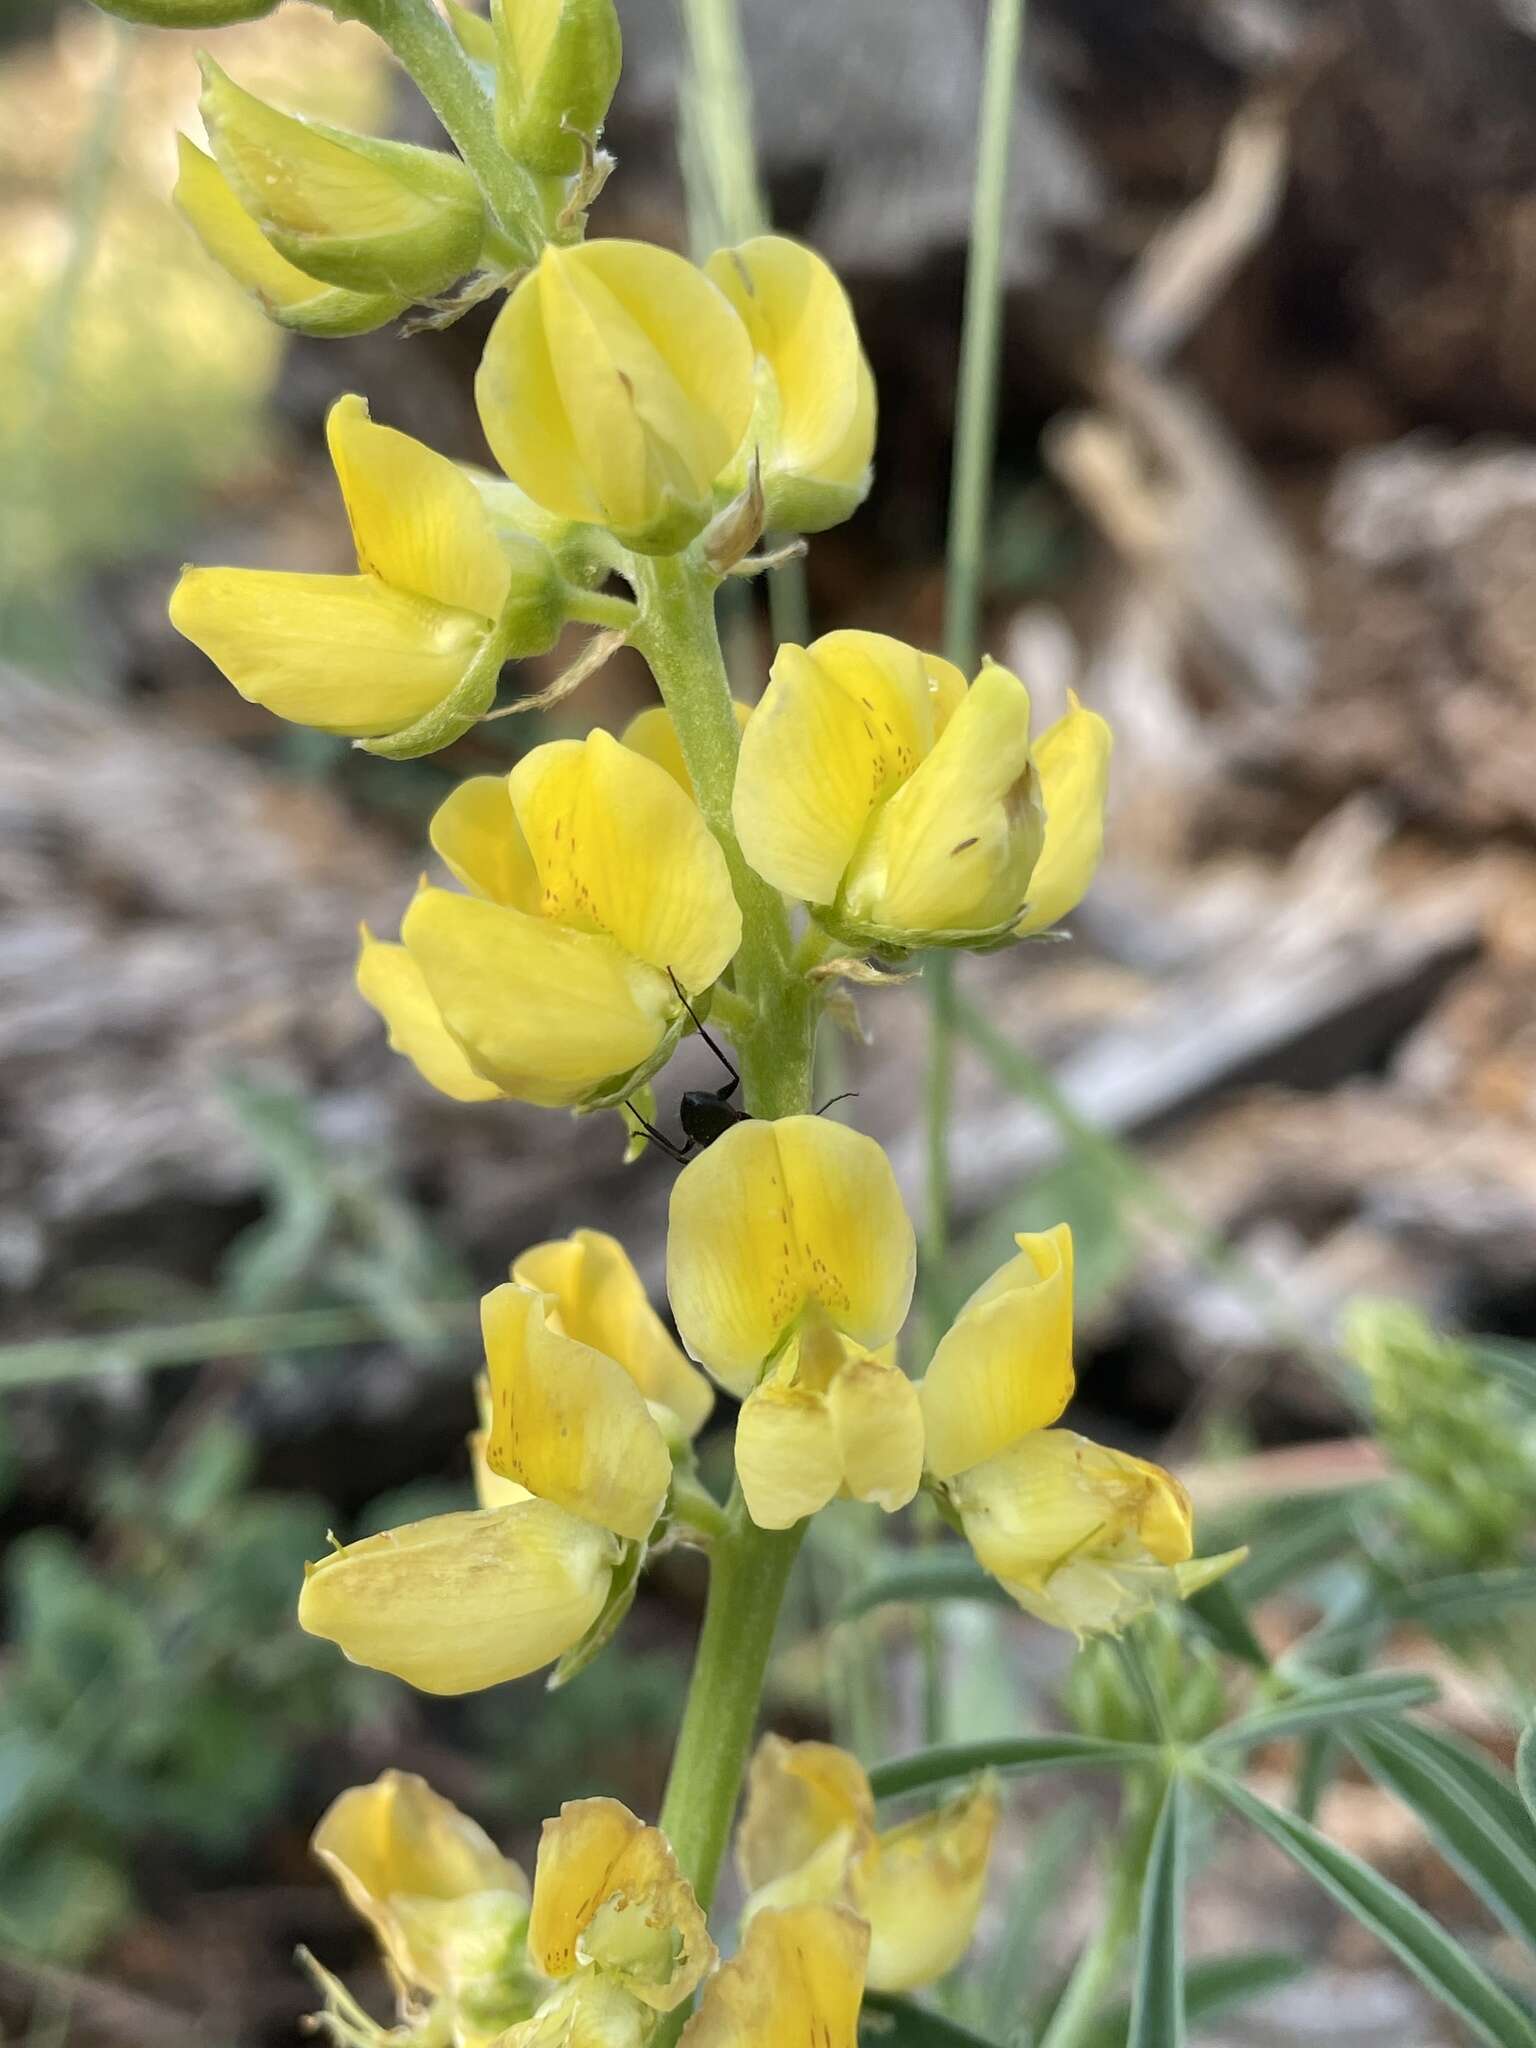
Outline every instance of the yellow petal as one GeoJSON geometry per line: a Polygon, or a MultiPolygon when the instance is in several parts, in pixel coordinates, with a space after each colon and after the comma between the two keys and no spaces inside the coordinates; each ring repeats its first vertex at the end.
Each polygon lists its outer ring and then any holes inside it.
{"type": "Polygon", "coordinates": [[[666,1444],[636,1384],[616,1361],[550,1327],[547,1296],[510,1282],[484,1296],[481,1311],[492,1399],[492,1422],[487,1457],[492,1470],[571,1511],[636,1542],[649,1537],[671,1483],[672,1465],[666,1444]]]}
{"type": "Polygon", "coordinates": [[[548,1107],[582,1103],[606,1082],[642,1066],[662,1044],[677,1002],[668,981],[602,935],[575,932],[506,907],[434,889],[420,891],[406,914],[401,935],[450,1034],[462,1045],[474,1068],[511,1097],[548,1107]]]}
{"type": "Polygon", "coordinates": [[[889,1163],[874,1140],[812,1115],[739,1124],[683,1169],[672,1188],[668,1244],[668,1287],[675,1319],[686,1349],[731,1389],[745,1396],[778,1346],[808,1309],[817,1308],[834,1327],[871,1350],[895,1337],[910,1304],[915,1268],[915,1238],[889,1163]]]}
{"type": "Polygon", "coordinates": [[[1043,837],[1043,819],[1029,751],[1029,698],[1022,684],[1006,670],[988,664],[974,682],[926,759],[876,813],[844,879],[843,902],[848,916],[862,925],[907,934],[987,931],[1019,914],[1043,837]]]}
{"type": "Polygon", "coordinates": [[[663,1406],[676,1415],[689,1436],[695,1435],[710,1413],[715,1398],[707,1380],[687,1361],[649,1301],[643,1282],[619,1241],[604,1233],[583,1228],[567,1238],[532,1246],[512,1264],[512,1280],[552,1296],[560,1325],[568,1336],[619,1362],[647,1401],[663,1406]]]}
{"type": "Polygon", "coordinates": [[[477,614],[488,623],[499,617],[509,589],[510,570],[475,486],[457,465],[402,432],[371,422],[365,399],[349,394],[335,401],[327,420],[328,446],[352,529],[359,568],[395,588],[436,603],[477,614]]]}
{"type": "Polygon", "coordinates": [[[792,1367],[776,1369],[749,1393],[738,1417],[735,1438],[735,1467],[749,1515],[759,1529],[785,1529],[823,1507],[837,1495],[844,1477],[843,1461],[826,1394],[796,1385],[792,1367]]]}
{"type": "Polygon", "coordinates": [[[1028,1432],[1045,1429],[1061,1415],[1073,1393],[1073,1247],[1069,1226],[1062,1224],[1045,1233],[1017,1235],[1018,1252],[972,1295],[940,1342],[919,1389],[925,1430],[927,1467],[937,1477],[945,1480],[1006,1450],[1028,1432]]]}
{"type": "Polygon", "coordinates": [[[530,1955],[544,1975],[559,1980],[582,1968],[598,1967],[636,1999],[656,2011],[669,2011],[688,1998],[716,1956],[702,1913],[665,1837],[612,1798],[594,1798],[565,1803],[557,1819],[545,1821],[539,1849],[528,1938],[530,1955]]]}
{"type": "Polygon", "coordinates": [[[539,873],[544,916],[610,935],[628,954],[665,974],[669,968],[691,994],[710,986],[734,955],[740,942],[741,923],[723,854],[694,805],[667,774],[599,729],[582,741],[553,742],[535,749],[512,770],[509,781],[512,806],[539,873]]]}
{"type": "Polygon", "coordinates": [[[873,1839],[875,1807],[867,1776],[855,1756],[833,1745],[819,1742],[790,1742],[772,1732],[760,1739],[748,1771],[745,1806],[736,1841],[736,1858],[745,1891],[752,1893],[803,1866],[831,1837],[848,1835],[861,1850],[873,1839]]]}
{"type": "Polygon", "coordinates": [[[458,1101],[474,1102],[498,1099],[501,1091],[471,1067],[462,1049],[446,1029],[419,970],[403,946],[375,940],[364,926],[356,974],[358,991],[386,1023],[390,1048],[408,1058],[428,1084],[458,1101]]]}
{"type": "Polygon", "coordinates": [[[492,1408],[489,1379],[485,1373],[476,1375],[475,1390],[478,1426],[467,1438],[470,1453],[472,1478],[477,1505],[482,1508],[495,1508],[534,1498],[529,1489],[493,1471],[489,1464],[487,1454],[490,1436],[492,1408]]]}
{"type": "Polygon", "coordinates": [[[431,845],[459,882],[473,894],[532,915],[540,914],[541,894],[536,868],[513,811],[506,776],[475,776],[459,784],[433,815],[429,830],[431,845]]]}
{"type": "Polygon", "coordinates": [[[601,1612],[621,1549],[613,1535],[543,1500],[531,1500],[501,1508],[444,1515],[360,1540],[308,1566],[299,1604],[299,1623],[310,1633],[336,1643],[353,1662],[393,1674],[425,1692],[450,1695],[475,1691],[540,1669],[577,1643],[601,1612]]]}
{"type": "MultiPolygon", "coordinates": [[[[681,745],[671,715],[663,705],[653,705],[639,712],[628,724],[621,735],[621,744],[640,754],[665,770],[691,800],[697,795],[683,756],[681,745]]],[[[751,706],[734,699],[733,706],[739,728],[744,730],[751,715],[751,706]]]]}
{"type": "Polygon", "coordinates": [[[169,603],[172,625],[210,658],[243,697],[292,722],[348,737],[374,737],[396,732],[439,704],[462,678],[484,639],[483,621],[386,587],[370,577],[314,575],[229,568],[186,568],[169,603]]]}
{"type": "Polygon", "coordinates": [[[781,646],[766,691],[744,730],[733,801],[735,829],[748,863],[771,885],[816,906],[831,903],[877,805],[911,775],[933,744],[937,690],[920,653],[887,636],[846,630],[824,636],[809,647],[781,646]]]}
{"type": "Polygon", "coordinates": [[[908,1991],[932,1983],[952,1969],[969,1946],[983,1897],[998,1808],[995,1790],[987,1783],[960,1799],[885,1834],[855,1863],[852,1904],[871,1926],[868,1984],[886,1992],[908,1991]]]}
{"type": "Polygon", "coordinates": [[[917,1390],[901,1370],[870,1357],[850,1357],[828,1389],[827,1400],[837,1439],[845,1491],[853,1499],[873,1503],[889,1514],[914,1498],[921,1482],[924,1453],[924,1426],[917,1390]]]}
{"type": "Polygon", "coordinates": [[[814,2044],[814,2048],[856,2048],[869,1936],[867,1925],[839,1906],[806,1905],[757,1913],[748,1925],[741,1949],[706,1985],[698,2010],[682,2032],[684,2048],[799,2048],[799,2044],[814,2044]]]}
{"type": "Polygon", "coordinates": [[[562,1984],[530,2018],[497,2034],[492,2048],[645,2048],[655,2031],[655,2015],[620,1984],[610,1982],[594,1972],[586,1972],[562,1984]]]}
{"type": "Polygon", "coordinates": [[[406,1986],[442,1993],[450,1988],[454,1960],[427,1916],[410,1910],[414,1901],[463,1902],[479,1894],[501,1894],[512,1908],[509,1919],[522,1922],[529,1894],[527,1879],[516,1864],[503,1856],[479,1825],[438,1794],[419,1776],[388,1769],[374,1783],[345,1791],[332,1802],[313,1833],[310,1847],[372,1930],[406,1986]]]}
{"type": "Polygon", "coordinates": [[[1068,712],[1043,732],[1033,748],[1045,817],[1045,838],[1030,881],[1026,911],[1016,928],[1021,937],[1045,930],[1077,907],[1093,878],[1101,858],[1112,734],[1105,720],[1082,708],[1073,694],[1068,712]]]}

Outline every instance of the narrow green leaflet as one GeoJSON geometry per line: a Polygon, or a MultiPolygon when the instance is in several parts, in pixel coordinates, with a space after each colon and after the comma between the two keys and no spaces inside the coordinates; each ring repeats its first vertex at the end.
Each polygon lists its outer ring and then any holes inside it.
{"type": "Polygon", "coordinates": [[[994,2048],[985,2036],[911,1999],[896,1994],[865,1991],[863,2014],[875,2017],[875,2024],[861,2031],[871,2044],[880,2044],[880,2048],[994,2048]]]}
{"type": "Polygon", "coordinates": [[[1440,1852],[1512,1933],[1536,1948],[1536,1826],[1522,1801],[1516,1783],[1481,1756],[1435,1730],[1405,1723],[1388,1722],[1347,1731],[1344,1740],[1373,1777],[1414,1811],[1440,1852]]]}
{"type": "Polygon", "coordinates": [[[932,1748],[875,1766],[869,1777],[876,1798],[886,1798],[973,1776],[986,1768],[1014,1775],[1078,1767],[1123,1767],[1160,1761],[1164,1752],[1153,1746],[1072,1735],[1049,1735],[1009,1738],[932,1748]]]}
{"type": "Polygon", "coordinates": [[[1212,1642],[1234,1658],[1260,1670],[1269,1670],[1269,1659],[1253,1630],[1242,1602],[1234,1592],[1228,1579],[1221,1579],[1195,1593],[1186,1601],[1185,1606],[1212,1642]]]}
{"type": "Polygon", "coordinates": [[[1375,1718],[1432,1702],[1438,1695],[1438,1686],[1427,1676],[1411,1673],[1376,1673],[1317,1681],[1295,1696],[1260,1708],[1208,1736],[1203,1747],[1212,1751],[1243,1747],[1320,1728],[1333,1729],[1342,1720],[1363,1717],[1375,1718]]]}
{"type": "Polygon", "coordinates": [[[1168,1779],[1143,1883],[1134,1984],[1126,2048],[1185,2048],[1186,2024],[1183,1925],[1185,1902],[1185,1819],[1187,1794],[1183,1777],[1174,1771],[1168,1779]]]}
{"type": "Polygon", "coordinates": [[[1452,1575],[1411,1586],[1388,1586],[1378,1594],[1369,1620],[1319,1628],[1308,1640],[1308,1655],[1337,1654],[1359,1640],[1369,1640],[1387,1623],[1413,1621],[1433,1631],[1448,1628],[1463,1629],[1496,1622],[1522,1608],[1536,1606],[1536,1566],[1519,1566],[1452,1575]]]}
{"type": "Polygon", "coordinates": [[[1301,1820],[1266,1803],[1230,1777],[1212,1771],[1206,1781],[1235,1812],[1269,1838],[1334,1899],[1380,1939],[1437,1999],[1460,2017],[1479,2039],[1495,2048],[1536,2048],[1536,2022],[1427,1914],[1385,1877],[1301,1820]]]}
{"type": "Polygon", "coordinates": [[[1014,1604],[1000,1584],[977,1564],[969,1549],[958,1544],[945,1544],[926,1550],[912,1551],[894,1565],[877,1573],[848,1597],[838,1615],[842,1621],[854,1620],[880,1606],[896,1603],[923,1603],[950,1599],[969,1600],[1010,1607],[1014,1604]]]}
{"type": "MultiPolygon", "coordinates": [[[[1186,2025],[1198,2026],[1242,2004],[1296,1980],[1310,1967],[1304,1957],[1281,1951],[1254,1951],[1193,1962],[1185,1969],[1184,1986],[1186,2025]]],[[[1082,2048],[1127,2048],[1130,2008],[1124,2002],[1097,2021],[1082,2048]]]]}
{"type": "Polygon", "coordinates": [[[1536,1821],[1536,1722],[1531,1722],[1523,1732],[1518,1743],[1516,1762],[1516,1779],[1525,1805],[1533,1821],[1536,1821]]]}

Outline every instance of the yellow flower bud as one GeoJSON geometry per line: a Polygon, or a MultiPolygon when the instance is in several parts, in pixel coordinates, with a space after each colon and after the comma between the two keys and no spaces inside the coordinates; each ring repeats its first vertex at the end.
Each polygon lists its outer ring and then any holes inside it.
{"type": "Polygon", "coordinates": [[[548,1106],[609,1106],[665,1061],[688,1019],[669,974],[694,998],[710,986],[736,953],[741,922],[722,853],[693,805],[667,774],[599,730],[582,742],[553,742],[535,749],[506,778],[478,777],[460,786],[438,810],[430,830],[434,847],[469,893],[424,887],[401,927],[405,962],[390,948],[384,962],[365,944],[359,986],[387,1019],[392,1041],[433,1084],[465,1100],[474,1077],[497,1093],[548,1106]]]}
{"type": "Polygon", "coordinates": [[[347,395],[333,405],[327,423],[328,443],[353,535],[360,573],[348,577],[226,568],[186,568],[170,601],[174,627],[212,659],[243,697],[293,722],[362,740],[372,751],[410,754],[446,744],[489,707],[505,656],[553,643],[561,618],[558,578],[547,556],[533,541],[514,559],[496,536],[480,495],[457,466],[400,432],[371,422],[363,399],[347,395]]]}
{"type": "Polygon", "coordinates": [[[738,1834],[737,1861],[748,1897],[745,1913],[752,1922],[765,1910],[818,1903],[849,1905],[870,1927],[868,1983],[881,1991],[906,1991],[931,1983],[954,1967],[970,1943],[982,1900],[998,1810],[997,1794],[989,1779],[939,1809],[883,1833],[876,1831],[869,1781],[855,1758],[829,1744],[788,1742],[771,1734],[759,1744],[749,1771],[746,1808],[738,1834]]]}
{"type": "Polygon", "coordinates": [[[352,292],[398,296],[407,301],[435,297],[476,267],[485,231],[484,204],[469,168],[455,155],[349,133],[281,112],[239,87],[205,56],[200,104],[214,157],[239,201],[278,253],[309,276],[352,292]]]}
{"type": "Polygon", "coordinates": [[[1080,1635],[1118,1632],[1162,1598],[1182,1598],[1210,1583],[1240,1560],[1242,1551],[1195,1561],[1191,1502],[1176,1478],[1153,1463],[1101,1446],[1067,1429],[1045,1429],[1025,1434],[1011,1448],[951,1480],[950,1492],[976,1556],[1028,1613],[1080,1635]]]}
{"type": "Polygon", "coordinates": [[[569,520],[603,526],[641,553],[678,552],[702,529],[713,509],[713,488],[743,441],[754,403],[753,348],[747,332],[726,298],[702,272],[675,254],[646,244],[616,239],[545,249],[537,266],[518,284],[491,330],[476,382],[477,408],[490,445],[505,473],[537,503],[569,520]]]}
{"type": "Polygon", "coordinates": [[[450,1998],[493,1999],[497,1993],[514,2000],[526,1992],[525,1938],[529,1911],[529,1884],[518,1865],[503,1856],[483,1830],[418,1776],[388,1769],[372,1784],[349,1789],[334,1800],[314,1831],[310,1847],[370,1928],[404,1988],[450,1998]]]}
{"type": "Polygon", "coordinates": [[[1063,1223],[1044,1233],[1017,1235],[1018,1252],[972,1295],[940,1342],[919,1389],[929,1471],[941,1481],[997,1455],[1031,1431],[1043,1429],[1058,1419],[1073,1393],[1073,1247],[1070,1229],[1063,1223]]]}
{"type": "Polygon", "coordinates": [[[787,2048],[787,2044],[814,2043],[816,2048],[857,2048],[858,2024],[870,1939],[867,1925],[842,1906],[811,1904],[759,1912],[747,1927],[740,1951],[707,1982],[697,2011],[682,2032],[682,2048],[787,2048]]]}
{"type": "Polygon", "coordinates": [[[671,1197],[667,1255],[668,1289],[679,1333],[688,1351],[731,1391],[744,1398],[803,1319],[828,1325],[871,1352],[892,1341],[905,1319],[915,1280],[915,1238],[889,1163],[875,1141],[843,1126],[809,1115],[772,1121],[751,1120],[731,1129],[679,1173],[671,1197]]]}
{"type": "Polygon", "coordinates": [[[1028,694],[1012,674],[989,663],[968,690],[956,668],[883,635],[848,631],[826,635],[807,649],[784,645],[774,662],[769,686],[745,730],[735,788],[733,817],[745,857],[765,880],[812,905],[824,927],[848,943],[897,953],[931,945],[991,946],[1009,938],[1027,903],[1030,878],[1045,839],[1045,819],[1030,747],[1028,694]]]}
{"type": "Polygon", "coordinates": [[[566,177],[581,169],[584,139],[590,147],[600,133],[620,75],[622,48],[620,27],[613,0],[491,0],[497,60],[496,112],[501,141],[510,154],[541,174],[566,177]]]}
{"type": "Polygon", "coordinates": [[[611,1533],[545,1500],[532,1499],[497,1508],[444,1515],[359,1540],[306,1567],[298,1618],[305,1631],[336,1643],[351,1661],[395,1675],[425,1692],[452,1695],[479,1690],[542,1668],[576,1644],[602,1613],[622,1547],[611,1533]]]}
{"type": "Polygon", "coordinates": [[[923,1427],[916,1389],[894,1362],[889,1346],[878,1356],[849,1341],[820,1320],[810,1320],[747,1397],[736,1424],[735,1462],[748,1512],[759,1528],[786,1528],[840,1495],[874,1503],[889,1513],[909,1503],[919,1487],[923,1463],[923,1427]]]}
{"type": "Polygon", "coordinates": [[[832,269],[812,250],[781,236],[763,236],[711,256],[706,271],[734,305],[750,335],[758,357],[759,405],[747,443],[758,450],[769,528],[816,533],[847,518],[867,494],[876,428],[876,392],[846,293],[832,269]]]}

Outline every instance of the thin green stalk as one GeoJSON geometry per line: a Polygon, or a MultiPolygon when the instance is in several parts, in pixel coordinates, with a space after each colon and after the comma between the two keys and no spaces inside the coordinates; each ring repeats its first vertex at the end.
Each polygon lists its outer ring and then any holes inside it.
{"type": "Polygon", "coordinates": [[[630,600],[615,594],[572,588],[567,589],[563,608],[568,619],[606,629],[628,631],[639,617],[637,607],[630,600]]]}

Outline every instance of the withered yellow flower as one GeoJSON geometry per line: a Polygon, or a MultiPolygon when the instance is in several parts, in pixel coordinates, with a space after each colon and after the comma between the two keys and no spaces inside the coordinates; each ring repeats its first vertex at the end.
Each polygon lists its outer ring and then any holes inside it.
{"type": "Polygon", "coordinates": [[[767,1909],[820,1902],[847,1905],[870,1925],[867,1983],[884,1991],[907,1991],[932,1982],[954,1967],[969,1945],[982,1901],[998,1809],[994,1786],[985,1780],[945,1806],[885,1832],[877,1831],[870,1782],[855,1758],[829,1744],[792,1743],[770,1734],[758,1746],[749,1771],[746,1808],[737,1838],[737,1858],[751,1918],[767,1909]]]}
{"type": "Polygon", "coordinates": [[[813,251],[785,237],[768,234],[714,254],[705,270],[735,307],[752,339],[758,361],[758,404],[746,449],[758,453],[768,527],[791,532],[818,532],[847,518],[868,492],[876,426],[876,390],[847,295],[832,269],[813,251]]]}
{"type": "Polygon", "coordinates": [[[501,1995],[514,2002],[527,1984],[525,1941],[529,1910],[529,1884],[519,1865],[502,1855],[481,1827],[416,1775],[388,1769],[374,1783],[345,1791],[332,1802],[313,1833],[310,1845],[358,1914],[369,1924],[400,1985],[406,1990],[483,2004],[501,1995]]]}
{"type": "Polygon", "coordinates": [[[620,26],[613,0],[492,0],[491,8],[496,64],[496,115],[501,140],[510,154],[545,176],[569,176],[581,168],[584,141],[589,148],[599,134],[619,78],[622,54],[620,26]]]}
{"type": "MultiPolygon", "coordinates": [[[[364,399],[347,395],[333,405],[327,421],[328,444],[352,531],[359,571],[356,575],[316,575],[235,568],[187,568],[170,601],[171,622],[218,666],[242,696],[295,723],[382,744],[440,725],[451,712],[460,730],[490,704],[502,661],[516,640],[525,649],[552,641],[562,618],[553,564],[532,541],[516,559],[498,538],[478,491],[455,465],[401,432],[372,422],[364,399]]],[[[431,743],[454,736],[446,727],[431,743]]]]}
{"type": "Polygon", "coordinates": [[[488,441],[505,473],[539,504],[562,517],[607,528],[625,545],[645,553],[666,554],[685,548],[712,515],[714,487],[742,442],[754,405],[754,354],[745,328],[727,299],[703,272],[672,252],[637,242],[609,238],[572,247],[546,246],[537,266],[516,287],[490,333],[476,381],[477,404],[488,441]]]}
{"type": "Polygon", "coordinates": [[[790,2048],[790,2044],[814,2043],[816,2048],[856,2048],[869,1942],[868,1925],[844,1908],[821,1903],[758,1912],[746,1929],[741,1948],[706,1984],[698,2009],[682,2031],[683,2048],[790,2048]]]}
{"type": "Polygon", "coordinates": [[[667,1251],[668,1288],[676,1324],[687,1351],[732,1392],[745,1398],[782,1346],[805,1325],[824,1325],[873,1352],[892,1341],[907,1314],[915,1276],[914,1232],[886,1155],[872,1139],[825,1119],[807,1115],[739,1123],[683,1169],[672,1188],[667,1251]]]}
{"type": "Polygon", "coordinates": [[[281,112],[238,86],[205,55],[200,105],[214,158],[237,199],[278,254],[311,277],[350,292],[391,296],[404,303],[437,295],[476,266],[485,232],[484,206],[475,179],[457,155],[351,133],[281,112]]]}
{"type": "Polygon", "coordinates": [[[741,925],[723,855],[692,803],[665,772],[598,729],[584,741],[552,742],[534,749],[505,778],[477,777],[459,786],[431,822],[432,844],[468,894],[424,886],[406,912],[399,946],[364,938],[358,986],[389,1026],[390,1041],[434,1085],[465,1100],[493,1092],[546,1106],[604,1106],[619,1101],[665,1061],[689,1020],[671,977],[695,1000],[713,983],[738,949],[741,925]]]}
{"type": "Polygon", "coordinates": [[[1055,902],[1064,905],[1074,886],[1086,887],[1100,831],[1107,735],[1096,716],[1075,706],[1031,748],[1029,693],[1011,673],[989,662],[969,687],[954,666],[883,635],[845,631],[779,650],[767,689],[744,733],[734,796],[734,820],[744,855],[765,880],[811,905],[823,926],[846,943],[898,953],[934,945],[990,947],[1037,926],[1029,913],[1033,877],[1053,837],[1058,843],[1045,868],[1055,902]],[[1049,815],[1037,756],[1042,748],[1051,762],[1056,806],[1049,815]],[[1083,767],[1083,755],[1098,763],[1097,776],[1083,767]]]}

